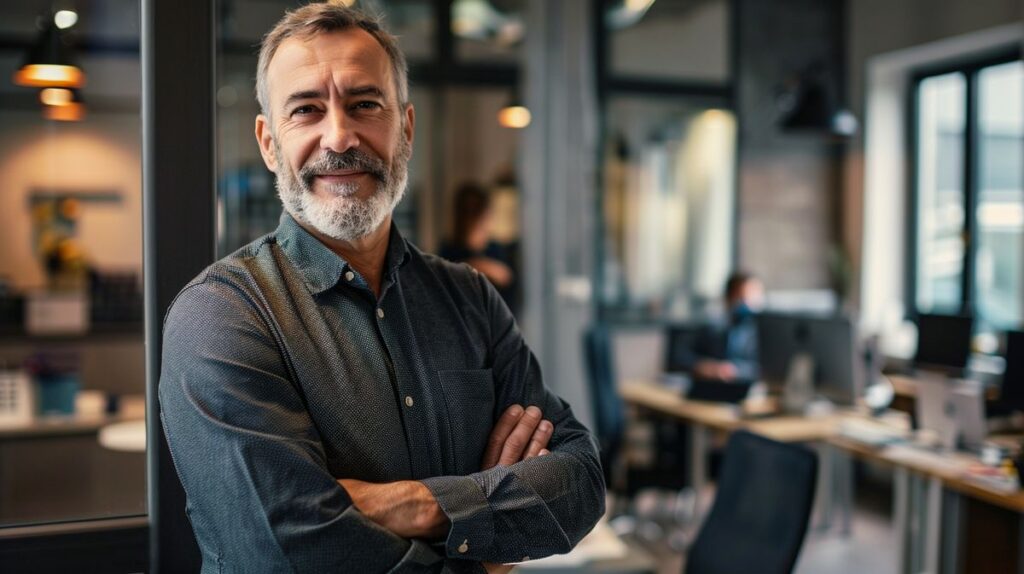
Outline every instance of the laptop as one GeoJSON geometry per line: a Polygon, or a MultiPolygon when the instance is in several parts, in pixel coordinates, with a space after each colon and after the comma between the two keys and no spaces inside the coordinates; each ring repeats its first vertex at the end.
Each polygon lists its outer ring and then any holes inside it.
{"type": "Polygon", "coordinates": [[[738,404],[746,399],[754,382],[749,380],[725,381],[714,379],[693,378],[685,398],[692,400],[738,404]]]}

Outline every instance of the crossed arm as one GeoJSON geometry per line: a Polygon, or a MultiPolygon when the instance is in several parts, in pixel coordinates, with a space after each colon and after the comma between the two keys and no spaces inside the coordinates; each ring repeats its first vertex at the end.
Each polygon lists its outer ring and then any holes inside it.
{"type": "MultiPolygon", "coordinates": [[[[388,483],[372,483],[351,479],[338,479],[339,483],[349,494],[355,507],[372,521],[403,538],[433,540],[442,539],[451,524],[431,492],[421,481],[400,481],[388,483]]],[[[553,431],[551,421],[542,420],[542,412],[535,405],[525,409],[520,405],[511,405],[502,415],[492,431],[480,470],[487,470],[496,466],[506,466],[538,456],[549,454],[547,446],[553,431]]],[[[488,574],[499,574],[511,570],[510,566],[492,563],[483,563],[488,574]]]]}

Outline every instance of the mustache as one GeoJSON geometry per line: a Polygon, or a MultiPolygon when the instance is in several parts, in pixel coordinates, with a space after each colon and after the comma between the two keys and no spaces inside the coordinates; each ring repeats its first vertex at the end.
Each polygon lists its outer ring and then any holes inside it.
{"type": "Polygon", "coordinates": [[[383,160],[360,150],[353,148],[340,153],[327,150],[320,154],[316,159],[302,167],[299,171],[299,176],[308,188],[312,186],[313,181],[316,176],[333,171],[350,170],[365,171],[379,181],[384,182],[387,176],[387,167],[383,160]]]}

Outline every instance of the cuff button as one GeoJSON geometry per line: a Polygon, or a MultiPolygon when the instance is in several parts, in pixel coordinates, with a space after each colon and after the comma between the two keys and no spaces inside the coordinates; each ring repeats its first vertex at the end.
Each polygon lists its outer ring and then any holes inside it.
{"type": "Polygon", "coordinates": [[[460,554],[464,554],[468,552],[469,548],[468,543],[468,539],[463,541],[463,542],[457,549],[460,554]]]}

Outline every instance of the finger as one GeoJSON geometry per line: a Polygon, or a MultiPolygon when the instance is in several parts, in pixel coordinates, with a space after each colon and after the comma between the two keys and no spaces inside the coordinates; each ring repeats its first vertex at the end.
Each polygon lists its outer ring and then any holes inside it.
{"type": "Polygon", "coordinates": [[[538,456],[545,456],[551,453],[551,451],[545,448],[539,452],[538,456]]]}
{"type": "Polygon", "coordinates": [[[501,453],[507,439],[524,413],[524,409],[521,405],[515,404],[507,408],[501,416],[493,428],[490,435],[483,459],[482,466],[484,470],[491,468],[497,464],[501,453]]]}
{"type": "Polygon", "coordinates": [[[539,424],[533,435],[524,455],[523,460],[529,459],[539,455],[540,451],[546,447],[552,435],[553,427],[551,421],[543,420],[539,424]]]}
{"type": "Polygon", "coordinates": [[[520,461],[526,448],[542,417],[540,409],[535,406],[530,406],[525,411],[515,427],[506,440],[497,464],[502,465],[510,465],[520,461]]]}

